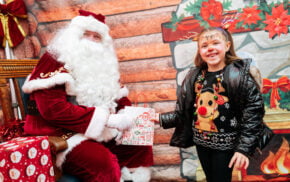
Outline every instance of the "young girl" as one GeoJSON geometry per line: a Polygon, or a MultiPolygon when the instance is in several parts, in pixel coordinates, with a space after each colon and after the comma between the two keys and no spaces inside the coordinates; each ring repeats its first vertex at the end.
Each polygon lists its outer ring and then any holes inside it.
{"type": "Polygon", "coordinates": [[[237,57],[234,49],[233,40],[229,32],[221,28],[210,28],[202,31],[199,36],[198,41],[198,51],[195,60],[196,67],[191,68],[184,80],[178,95],[176,106],[176,110],[173,112],[158,114],[157,120],[164,129],[175,127],[175,130],[170,142],[170,145],[184,148],[196,145],[197,152],[208,182],[231,182],[232,168],[247,168],[249,164],[249,157],[254,151],[257,145],[259,136],[263,127],[264,106],[262,96],[259,90],[259,86],[250,73],[250,59],[243,60],[237,57]]]}

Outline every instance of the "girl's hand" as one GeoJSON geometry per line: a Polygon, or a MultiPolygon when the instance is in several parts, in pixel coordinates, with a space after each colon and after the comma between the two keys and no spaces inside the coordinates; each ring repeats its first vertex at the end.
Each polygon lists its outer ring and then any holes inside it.
{"type": "Polygon", "coordinates": [[[152,118],[149,120],[155,123],[159,123],[159,115],[161,114],[157,113],[156,113],[154,118],[152,118]]]}
{"type": "Polygon", "coordinates": [[[242,154],[243,153],[235,152],[230,162],[228,167],[231,168],[232,166],[236,169],[240,169],[242,168],[247,169],[249,165],[249,161],[248,157],[242,154]]]}

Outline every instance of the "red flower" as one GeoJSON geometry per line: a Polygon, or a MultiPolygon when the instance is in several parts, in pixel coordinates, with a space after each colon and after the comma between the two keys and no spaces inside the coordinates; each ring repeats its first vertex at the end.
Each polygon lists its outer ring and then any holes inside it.
{"type": "Polygon", "coordinates": [[[243,9],[243,13],[241,14],[240,19],[242,21],[244,21],[243,25],[244,24],[249,24],[247,25],[253,24],[257,24],[257,21],[261,20],[261,18],[258,14],[262,11],[257,9],[257,5],[256,5],[252,7],[248,7],[243,9]]]}
{"type": "Polygon", "coordinates": [[[207,21],[210,25],[211,26],[215,27],[220,26],[220,22],[216,20],[218,20],[222,18],[223,8],[222,3],[214,0],[210,0],[207,2],[203,2],[200,10],[200,14],[205,21],[207,21]]]}
{"type": "Polygon", "coordinates": [[[287,14],[287,10],[284,9],[283,4],[282,4],[277,7],[272,9],[272,15],[266,14],[266,19],[267,20],[263,21],[267,25],[265,29],[269,31],[269,36],[271,39],[274,35],[278,34],[279,37],[281,33],[287,34],[288,32],[288,27],[290,24],[290,15],[287,14]]]}

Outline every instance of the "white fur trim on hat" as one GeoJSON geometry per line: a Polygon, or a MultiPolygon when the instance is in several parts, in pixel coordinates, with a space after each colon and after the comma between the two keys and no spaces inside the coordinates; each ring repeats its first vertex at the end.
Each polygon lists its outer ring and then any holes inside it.
{"type": "Polygon", "coordinates": [[[27,77],[25,82],[23,86],[22,87],[23,92],[28,94],[33,92],[34,91],[38,90],[51,88],[57,85],[67,84],[66,85],[66,87],[70,87],[73,85],[74,81],[73,77],[68,73],[60,73],[48,78],[42,79],[28,80],[30,79],[30,75],[27,77]]]}
{"type": "Polygon", "coordinates": [[[95,32],[98,32],[103,38],[103,36],[107,36],[109,31],[109,27],[105,24],[99,21],[93,17],[91,16],[77,16],[71,20],[70,27],[76,27],[83,30],[83,33],[86,29],[87,30],[95,32]]]}
{"type": "Polygon", "coordinates": [[[109,117],[109,110],[105,108],[101,107],[95,107],[95,110],[93,116],[87,129],[85,132],[85,136],[87,137],[98,141],[99,138],[102,138],[101,134],[102,134],[105,128],[107,121],[109,117]]]}

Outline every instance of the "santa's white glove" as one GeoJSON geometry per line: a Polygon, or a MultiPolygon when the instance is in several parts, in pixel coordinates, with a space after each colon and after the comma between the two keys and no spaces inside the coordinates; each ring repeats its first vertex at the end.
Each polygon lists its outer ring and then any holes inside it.
{"type": "Polygon", "coordinates": [[[123,131],[118,131],[117,136],[116,134],[115,140],[117,145],[120,145],[122,142],[123,131]]]}
{"type": "Polygon", "coordinates": [[[134,126],[134,125],[136,118],[137,117],[133,117],[124,113],[120,114],[111,114],[109,117],[107,124],[107,126],[112,128],[116,128],[120,130],[126,130],[133,126],[134,126]]]}

